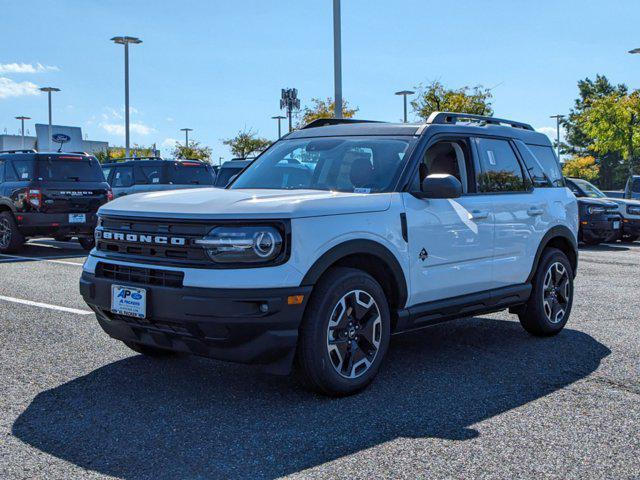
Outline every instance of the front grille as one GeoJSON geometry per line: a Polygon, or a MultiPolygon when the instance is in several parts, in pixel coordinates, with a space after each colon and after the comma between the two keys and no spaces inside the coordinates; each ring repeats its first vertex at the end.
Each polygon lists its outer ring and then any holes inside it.
{"type": "Polygon", "coordinates": [[[137,283],[146,285],[179,288],[183,287],[184,273],[182,272],[172,271],[149,268],[136,267],[99,262],[96,267],[96,276],[126,283],[137,283]]]}
{"type": "Polygon", "coordinates": [[[182,222],[168,223],[151,220],[118,218],[105,216],[97,230],[98,236],[96,246],[98,250],[117,255],[144,257],[182,263],[191,263],[196,264],[209,263],[206,253],[203,249],[194,245],[193,240],[203,238],[212,228],[211,223],[204,224],[200,223],[182,222]],[[121,234],[126,239],[104,238],[102,231],[121,234]],[[165,244],[158,243],[152,240],[158,237],[162,237],[170,240],[165,244]],[[171,244],[170,239],[180,238],[182,244],[171,244]],[[148,238],[146,242],[137,240],[144,236],[148,238]],[[134,237],[134,241],[127,240],[127,235],[134,237]]]}

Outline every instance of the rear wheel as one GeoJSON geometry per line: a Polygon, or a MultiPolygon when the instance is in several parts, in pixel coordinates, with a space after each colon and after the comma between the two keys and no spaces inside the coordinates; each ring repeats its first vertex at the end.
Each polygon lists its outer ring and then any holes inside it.
{"type": "Polygon", "coordinates": [[[346,396],[364,389],[375,377],[386,353],[390,335],[390,317],[388,304],[382,288],[370,275],[357,269],[340,267],[331,270],[323,276],[314,291],[301,326],[298,350],[298,361],[305,383],[318,392],[333,396],[346,396]]]}
{"type": "Polygon", "coordinates": [[[79,237],[78,240],[80,244],[84,250],[89,251],[94,248],[95,244],[95,238],[93,237],[79,237]]]}
{"type": "Polygon", "coordinates": [[[13,216],[10,212],[0,212],[0,253],[5,253],[14,252],[20,249],[23,245],[25,241],[24,237],[20,232],[13,216]]]}
{"type": "Polygon", "coordinates": [[[172,351],[133,342],[124,342],[124,343],[127,347],[136,352],[143,355],[150,357],[165,357],[177,355],[172,351]]]}
{"type": "Polygon", "coordinates": [[[527,332],[537,336],[551,336],[560,332],[568,320],[571,311],[573,298],[573,271],[567,256],[560,250],[553,248],[549,248],[544,251],[539,263],[538,268],[532,282],[532,290],[531,295],[527,303],[519,314],[520,323],[527,332]]]}

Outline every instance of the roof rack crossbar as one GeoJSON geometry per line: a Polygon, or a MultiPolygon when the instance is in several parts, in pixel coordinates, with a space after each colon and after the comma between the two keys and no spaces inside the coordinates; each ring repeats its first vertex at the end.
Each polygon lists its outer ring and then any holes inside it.
{"type": "Polygon", "coordinates": [[[471,114],[464,113],[444,112],[433,112],[429,117],[426,123],[429,124],[454,124],[464,120],[469,120],[494,125],[506,125],[517,128],[534,131],[534,129],[530,124],[494,117],[471,114]]]}
{"type": "Polygon", "coordinates": [[[348,118],[340,118],[342,119],[334,118],[320,118],[312,121],[303,127],[301,128],[304,129],[343,124],[368,123],[385,123],[380,121],[368,120],[364,120],[348,118]]]}
{"type": "Polygon", "coordinates": [[[4,150],[0,151],[0,154],[4,154],[23,153],[37,153],[35,149],[18,149],[14,150],[4,150]]]}

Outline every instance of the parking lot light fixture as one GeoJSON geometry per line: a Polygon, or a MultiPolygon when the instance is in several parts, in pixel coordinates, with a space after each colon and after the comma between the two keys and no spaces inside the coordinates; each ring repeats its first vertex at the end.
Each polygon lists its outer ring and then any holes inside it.
{"type": "Polygon", "coordinates": [[[636,49],[629,50],[628,53],[633,54],[640,54],[640,48],[634,48],[636,49]]]}
{"type": "Polygon", "coordinates": [[[24,151],[25,145],[25,133],[24,124],[25,120],[29,120],[32,118],[25,116],[18,116],[14,118],[21,121],[21,147],[24,151]]]}
{"type": "Polygon", "coordinates": [[[558,160],[560,160],[560,124],[561,120],[566,116],[564,115],[556,114],[558,115],[553,115],[549,117],[552,118],[556,119],[556,124],[557,134],[556,139],[557,143],[556,147],[558,160]]]}
{"type": "Polygon", "coordinates": [[[60,89],[55,87],[43,87],[39,90],[48,93],[48,151],[52,151],[52,92],[60,92],[60,89]]]}
{"type": "Polygon", "coordinates": [[[407,97],[408,95],[412,95],[416,92],[408,90],[404,90],[402,91],[395,92],[395,95],[403,96],[404,111],[403,120],[404,123],[407,123],[407,97]]]}
{"type": "Polygon", "coordinates": [[[179,130],[186,132],[185,133],[185,148],[188,148],[189,144],[189,132],[194,130],[191,128],[183,128],[179,130]]]}
{"type": "Polygon", "coordinates": [[[130,144],[129,111],[129,44],[139,44],[143,41],[136,37],[126,36],[118,36],[110,39],[115,43],[124,45],[125,75],[125,141],[126,157],[129,157],[130,153],[130,144]]]}
{"type": "Polygon", "coordinates": [[[278,139],[282,138],[281,137],[281,122],[282,120],[288,118],[286,117],[281,115],[277,115],[270,118],[277,120],[278,130],[278,139]]]}

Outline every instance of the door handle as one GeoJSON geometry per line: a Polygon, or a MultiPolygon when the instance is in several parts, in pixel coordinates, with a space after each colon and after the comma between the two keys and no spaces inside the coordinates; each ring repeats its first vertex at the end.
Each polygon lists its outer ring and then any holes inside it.
{"type": "Polygon", "coordinates": [[[529,216],[536,216],[541,215],[545,212],[544,211],[542,208],[534,207],[530,207],[527,212],[529,216]]]}
{"type": "Polygon", "coordinates": [[[489,214],[489,212],[488,211],[478,210],[472,210],[471,213],[471,218],[474,220],[480,220],[488,218],[489,214]]]}

